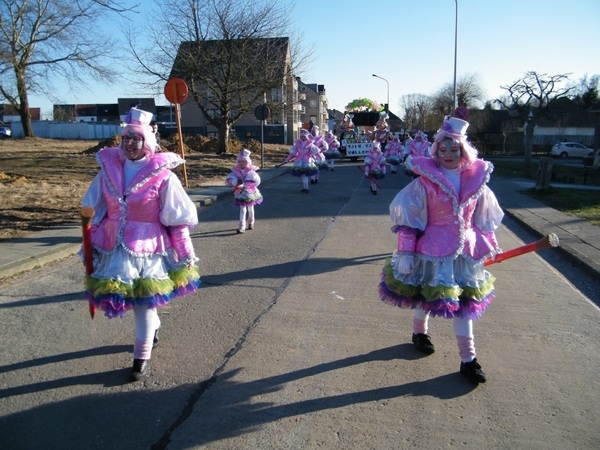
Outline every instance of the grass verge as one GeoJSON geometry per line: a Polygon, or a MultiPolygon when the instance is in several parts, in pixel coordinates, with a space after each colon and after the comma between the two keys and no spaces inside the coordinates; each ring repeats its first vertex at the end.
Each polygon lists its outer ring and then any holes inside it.
{"type": "MultiPolygon", "coordinates": [[[[589,222],[600,227],[600,191],[592,190],[561,188],[550,187],[544,190],[530,189],[522,192],[525,194],[545,204],[550,207],[570,215],[589,222]]],[[[577,185],[585,184],[591,186],[600,186],[600,171],[589,168],[580,167],[553,165],[553,182],[577,185]]],[[[494,175],[510,178],[525,178],[523,174],[523,162],[498,160],[492,160],[494,167],[494,175]]],[[[534,174],[537,169],[537,163],[534,162],[534,174]]],[[[535,181],[535,176],[530,177],[530,179],[535,181]]]]}

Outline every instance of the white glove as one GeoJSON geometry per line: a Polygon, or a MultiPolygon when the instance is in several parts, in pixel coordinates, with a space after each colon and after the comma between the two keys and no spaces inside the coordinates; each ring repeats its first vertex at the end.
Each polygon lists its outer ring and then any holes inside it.
{"type": "Polygon", "coordinates": [[[398,273],[407,275],[411,273],[413,268],[414,268],[414,257],[412,256],[400,256],[397,260],[396,265],[396,269],[398,273]]]}

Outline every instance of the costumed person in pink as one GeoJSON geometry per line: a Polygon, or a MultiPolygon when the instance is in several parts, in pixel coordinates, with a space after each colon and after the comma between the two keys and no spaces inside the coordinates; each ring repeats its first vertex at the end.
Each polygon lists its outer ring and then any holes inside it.
{"type": "Polygon", "coordinates": [[[335,134],[328,130],[324,138],[328,146],[328,150],[324,151],[324,155],[328,164],[328,170],[334,171],[335,160],[341,158],[341,154],[339,150],[340,144],[335,134]]]}
{"type": "Polygon", "coordinates": [[[405,150],[401,143],[398,135],[394,135],[392,139],[386,147],[385,157],[388,164],[390,164],[391,171],[392,175],[397,173],[397,167],[402,163],[403,159],[403,155],[405,150]]]}
{"type": "Polygon", "coordinates": [[[414,309],[412,341],[418,350],[426,354],[434,354],[435,348],[428,333],[428,320],[431,315],[452,319],[461,361],[460,372],[474,383],[485,383],[486,377],[476,357],[473,328],[473,319],[479,319],[494,298],[494,278],[484,267],[484,261],[500,252],[495,235],[504,215],[493,192],[486,186],[493,168],[492,164],[477,158],[477,152],[467,140],[466,130],[469,124],[462,119],[450,118],[436,134],[432,150],[432,157],[409,157],[407,161],[409,168],[420,176],[398,193],[390,205],[390,216],[395,225],[392,229],[398,236],[397,250],[385,264],[379,289],[381,300],[397,307],[414,309]]]}
{"type": "Polygon", "coordinates": [[[378,120],[375,126],[375,130],[372,134],[372,138],[374,142],[378,142],[382,150],[385,150],[388,140],[388,126],[387,122],[388,114],[382,111],[378,120]]]}
{"type": "Polygon", "coordinates": [[[93,248],[93,272],[85,278],[86,296],[91,308],[101,308],[109,318],[125,316],[127,311],[133,310],[135,322],[135,340],[133,350],[133,379],[138,380],[147,376],[152,349],[158,344],[158,331],[161,325],[157,310],[175,298],[195,291],[200,283],[195,254],[189,231],[199,223],[197,209],[175,174],[170,170],[185,162],[172,152],[157,153],[156,138],[149,124],[152,118],[152,113],[133,108],[125,120],[126,126],[122,129],[120,147],[101,149],[96,156],[101,171],[93,180],[82,201],[82,207],[93,207],[94,213],[91,225],[91,240],[93,248]]]}
{"type": "Polygon", "coordinates": [[[408,148],[411,156],[430,156],[430,147],[431,145],[426,136],[423,132],[420,131],[416,133],[415,138],[411,140],[408,148]]]}
{"type": "Polygon", "coordinates": [[[370,188],[373,195],[377,195],[377,184],[375,180],[383,179],[386,175],[386,160],[384,156],[379,143],[377,142],[373,142],[364,160],[364,176],[370,179],[370,188]]]}
{"type": "Polygon", "coordinates": [[[301,192],[305,193],[309,192],[308,186],[309,182],[309,178],[320,170],[315,163],[315,159],[320,152],[319,148],[313,144],[308,131],[306,130],[302,130],[299,137],[286,158],[285,163],[293,161],[293,166],[289,173],[293,176],[300,177],[302,181],[302,188],[301,192]]]}
{"type": "Polygon", "coordinates": [[[328,145],[326,141],[323,136],[319,132],[319,127],[315,125],[311,130],[311,135],[312,143],[319,149],[319,153],[315,157],[315,163],[319,169],[316,173],[311,176],[311,184],[317,184],[319,181],[320,170],[327,170],[328,166],[324,153],[328,150],[328,145]]]}
{"type": "MultiPolygon", "coordinates": [[[[410,140],[409,144],[405,150],[405,161],[408,156],[430,157],[430,144],[423,132],[420,131],[416,133],[415,138],[410,140]]],[[[414,178],[419,176],[413,172],[404,163],[403,168],[406,174],[414,178]]]]}
{"type": "Polygon", "coordinates": [[[258,188],[261,181],[260,177],[256,172],[259,168],[252,164],[250,157],[251,152],[243,148],[237,157],[237,164],[226,178],[226,184],[234,188],[234,203],[240,207],[239,225],[237,231],[238,234],[244,233],[246,229],[253,230],[255,225],[255,219],[254,206],[262,203],[263,198],[258,188]]]}

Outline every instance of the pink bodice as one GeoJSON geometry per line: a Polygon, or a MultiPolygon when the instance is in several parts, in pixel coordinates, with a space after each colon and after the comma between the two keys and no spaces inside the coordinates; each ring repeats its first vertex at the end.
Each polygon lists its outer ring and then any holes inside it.
{"type": "Polygon", "coordinates": [[[416,182],[422,184],[426,192],[427,216],[427,225],[422,232],[402,226],[399,231],[398,244],[399,251],[415,252],[433,259],[453,257],[463,255],[475,261],[480,261],[495,253],[499,249],[492,233],[484,233],[474,225],[474,213],[491,169],[484,161],[478,160],[469,168],[461,172],[461,191],[459,196],[452,185],[438,168],[434,159],[427,157],[419,157],[409,159],[409,169],[421,176],[416,182]]]}
{"type": "Polygon", "coordinates": [[[160,222],[160,194],[170,173],[169,169],[180,164],[182,160],[175,154],[166,152],[154,155],[145,166],[141,168],[128,185],[124,187],[124,175],[123,164],[118,148],[106,148],[99,152],[97,156],[102,168],[102,190],[107,206],[107,216],[93,231],[92,241],[95,246],[107,251],[112,251],[117,244],[121,244],[135,255],[162,254],[173,245],[167,228],[160,222]]]}

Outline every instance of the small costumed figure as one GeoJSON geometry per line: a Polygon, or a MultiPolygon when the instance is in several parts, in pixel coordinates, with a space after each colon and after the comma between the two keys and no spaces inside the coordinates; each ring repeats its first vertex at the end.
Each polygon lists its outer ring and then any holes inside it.
{"type": "Polygon", "coordinates": [[[328,166],[324,153],[328,150],[328,145],[324,137],[319,134],[319,127],[315,125],[311,130],[311,135],[312,143],[319,149],[319,153],[315,156],[315,163],[319,169],[319,171],[311,176],[311,184],[317,184],[319,181],[320,170],[327,170],[328,166]]]}
{"type": "Polygon", "coordinates": [[[418,350],[426,354],[433,354],[435,349],[428,332],[428,320],[431,315],[453,320],[460,359],[460,372],[474,383],[486,382],[486,376],[476,358],[472,320],[479,319],[494,298],[494,278],[486,269],[483,262],[501,252],[494,234],[504,215],[493,193],[487,186],[493,167],[491,163],[477,158],[477,151],[467,140],[466,130],[469,122],[451,117],[436,134],[431,157],[418,156],[408,158],[409,169],[420,175],[400,191],[390,205],[390,216],[395,225],[392,229],[398,236],[397,249],[384,265],[379,286],[381,301],[397,307],[414,310],[412,325],[412,341],[418,350]]]}
{"type": "Polygon", "coordinates": [[[402,163],[403,155],[405,150],[401,143],[398,135],[395,135],[386,147],[385,158],[386,158],[386,162],[390,164],[392,174],[397,173],[397,166],[402,163]]]}
{"type": "Polygon", "coordinates": [[[371,181],[370,188],[373,195],[377,195],[377,180],[385,178],[386,174],[386,160],[384,155],[378,142],[373,142],[364,160],[364,176],[371,181]]]}
{"type": "Polygon", "coordinates": [[[341,135],[341,139],[345,139],[348,143],[352,143],[357,142],[358,136],[355,125],[352,120],[354,116],[353,114],[344,114],[342,125],[343,131],[341,135]]]}
{"type": "Polygon", "coordinates": [[[416,133],[415,138],[411,140],[408,148],[410,156],[420,156],[429,157],[431,144],[427,139],[427,135],[420,131],[416,133]]]}
{"type": "Polygon", "coordinates": [[[324,152],[325,157],[327,161],[329,170],[333,171],[334,169],[335,160],[341,158],[342,155],[339,151],[340,143],[335,135],[331,131],[327,131],[325,138],[324,138],[328,146],[328,150],[324,152]]]}
{"type": "MultiPolygon", "coordinates": [[[[420,131],[415,134],[414,139],[411,139],[408,145],[405,150],[405,162],[408,157],[430,157],[430,143],[427,139],[426,134],[420,131]]],[[[406,163],[402,166],[406,174],[414,179],[420,176],[409,169],[406,163]]]]}
{"type": "Polygon", "coordinates": [[[379,142],[381,149],[385,149],[387,144],[388,138],[388,126],[387,122],[388,114],[382,111],[378,120],[375,127],[375,131],[372,134],[372,138],[374,142],[379,142]]]}
{"type": "Polygon", "coordinates": [[[242,149],[237,158],[237,164],[226,178],[226,185],[233,187],[234,193],[234,204],[240,207],[239,224],[237,231],[238,234],[244,233],[246,229],[253,230],[255,226],[255,215],[254,206],[262,203],[263,197],[258,188],[261,181],[260,177],[256,172],[259,168],[252,164],[250,156],[251,152],[246,149],[242,149]]]}
{"type": "Polygon", "coordinates": [[[286,158],[285,163],[293,161],[293,166],[289,173],[293,176],[301,178],[303,187],[301,192],[305,193],[309,192],[308,186],[310,177],[319,171],[315,163],[315,159],[320,152],[318,147],[313,144],[308,131],[306,130],[302,130],[299,138],[291,148],[287,157],[286,158]]]}

